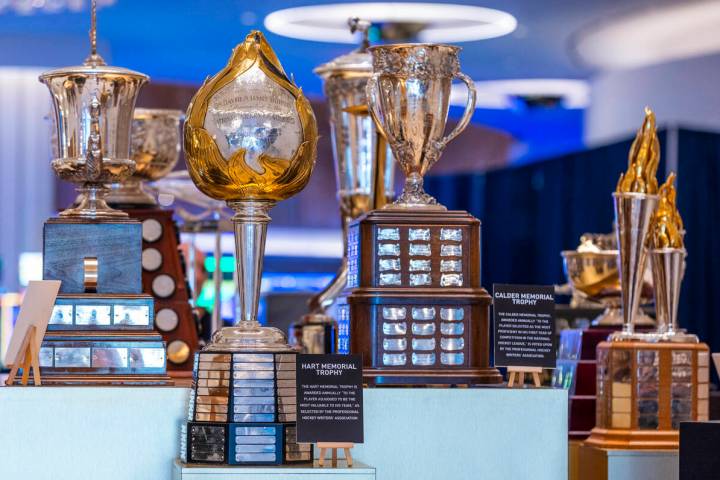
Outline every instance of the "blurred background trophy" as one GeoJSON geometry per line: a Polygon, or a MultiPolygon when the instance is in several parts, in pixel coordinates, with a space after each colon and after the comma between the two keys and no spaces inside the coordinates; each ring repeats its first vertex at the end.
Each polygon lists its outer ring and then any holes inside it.
{"type": "Polygon", "coordinates": [[[682,240],[683,231],[682,222],[675,203],[674,174],[670,174],[666,183],[660,189],[655,176],[659,160],[659,145],[653,112],[646,108],[644,121],[631,148],[628,170],[620,179],[614,196],[624,323],[622,330],[615,332],[597,346],[597,404],[596,425],[586,442],[589,446],[602,448],[677,449],[679,444],[679,422],[707,419],[709,406],[709,348],[695,337],[677,329],[677,307],[686,254],[682,240]],[[635,328],[642,278],[648,253],[652,262],[658,329],[650,332],[636,332],[635,328]]]}
{"type": "Polygon", "coordinates": [[[91,52],[83,65],[58,69],[42,74],[39,79],[50,89],[54,109],[53,124],[56,130],[52,167],[59,177],[79,185],[80,198],[77,206],[66,210],[45,223],[43,249],[43,278],[63,281],[40,353],[43,382],[51,384],[167,384],[165,347],[161,336],[154,332],[154,303],[152,297],[142,293],[141,272],[141,224],[124,212],[110,208],[105,201],[109,183],[121,182],[135,171],[135,162],[130,155],[131,126],[136,99],[141,87],[149,78],[143,74],[117,67],[107,66],[96,50],[96,2],[92,1],[90,38],[91,52]]]}
{"type": "MultiPolygon", "coordinates": [[[[565,275],[572,289],[572,298],[571,307],[578,308],[592,308],[598,306],[604,307],[604,311],[591,321],[593,327],[619,327],[623,325],[623,317],[621,307],[621,289],[618,268],[618,253],[615,233],[607,234],[586,234],[581,236],[579,246],[574,250],[566,250],[561,252],[565,275]]],[[[652,284],[649,269],[646,269],[641,289],[641,304],[646,304],[652,300],[652,284]]],[[[654,320],[639,309],[635,321],[635,325],[645,327],[655,326],[654,320]]]]}
{"type": "Polygon", "coordinates": [[[194,383],[189,406],[189,421],[184,427],[181,458],[188,463],[251,464],[277,464],[312,461],[312,445],[298,445],[296,441],[296,403],[295,382],[296,354],[280,330],[260,325],[257,319],[265,241],[270,207],[304,189],[313,169],[316,156],[317,126],[310,104],[301,91],[285,73],[276,55],[260,32],[254,30],[235,49],[226,67],[203,84],[188,108],[185,130],[185,150],[190,176],[200,191],[213,199],[225,201],[235,213],[231,220],[234,228],[236,264],[241,311],[235,325],[215,331],[210,343],[195,356],[194,383]]]}
{"type": "Polygon", "coordinates": [[[307,353],[328,353],[335,350],[336,336],[335,302],[347,284],[347,227],[350,222],[361,215],[377,208],[381,208],[394,197],[394,162],[389,146],[377,129],[368,110],[366,94],[366,85],[373,72],[372,59],[367,50],[368,45],[367,33],[370,23],[353,17],[347,21],[351,31],[362,33],[362,43],[357,50],[339,57],[315,69],[315,73],[324,78],[324,89],[329,105],[332,143],[344,245],[341,265],[334,279],[319,293],[309,300],[310,313],[291,326],[290,341],[307,353]]]}
{"type": "Polygon", "coordinates": [[[189,376],[193,365],[192,358],[199,345],[198,330],[190,302],[191,296],[186,279],[186,264],[180,250],[179,230],[174,218],[174,210],[158,206],[157,193],[147,186],[148,182],[159,181],[171,172],[180,158],[181,146],[180,126],[184,115],[180,110],[136,108],[132,123],[130,153],[136,167],[135,172],[121,182],[112,184],[106,201],[114,207],[121,208],[132,218],[142,222],[142,278],[143,292],[153,296],[155,301],[156,327],[167,344],[168,369],[173,372],[173,376],[189,376]]]}
{"type": "Polygon", "coordinates": [[[393,203],[359,216],[348,228],[348,287],[339,303],[339,352],[363,353],[365,379],[370,384],[454,384],[499,383],[502,379],[498,371],[489,365],[489,314],[490,297],[480,284],[480,221],[464,211],[448,211],[423,190],[423,176],[438,159],[446,144],[467,126],[475,105],[475,92],[473,82],[460,72],[457,47],[438,44],[401,44],[370,47],[374,72],[367,85],[367,100],[377,127],[387,140],[406,177],[403,194],[393,203]],[[447,136],[443,136],[447,118],[451,83],[454,78],[466,82],[469,93],[463,118],[447,136]]]}

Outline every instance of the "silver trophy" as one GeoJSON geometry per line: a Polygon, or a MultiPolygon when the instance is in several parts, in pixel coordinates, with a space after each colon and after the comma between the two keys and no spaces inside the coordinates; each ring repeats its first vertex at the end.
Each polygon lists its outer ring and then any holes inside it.
{"type": "Polygon", "coordinates": [[[135,108],[131,136],[131,157],[137,165],[134,173],[122,183],[112,185],[106,201],[113,204],[152,207],[157,206],[155,195],[144,188],[144,182],[159,180],[172,171],[179,159],[181,147],[180,125],[184,116],[182,111],[167,109],[155,109],[135,108]]]}
{"type": "Polygon", "coordinates": [[[390,145],[394,156],[406,175],[403,192],[397,200],[385,208],[400,208],[445,210],[437,201],[423,190],[423,176],[439,158],[447,143],[463,131],[470,121],[475,105],[476,93],[472,80],[461,72],[458,59],[459,47],[439,44],[396,44],[370,47],[375,72],[366,85],[369,106],[376,123],[390,145]],[[447,136],[443,136],[447,119],[451,86],[453,79],[459,79],[467,85],[468,97],[464,114],[458,124],[447,136]]]}
{"type": "Polygon", "coordinates": [[[42,74],[39,80],[48,86],[53,100],[54,114],[52,118],[57,138],[52,166],[59,178],[78,184],[79,206],[61,212],[60,217],[97,218],[127,218],[127,213],[109,208],[105,200],[109,184],[121,182],[135,171],[135,163],[130,156],[131,128],[135,103],[141,87],[148,79],[147,75],[122,68],[108,66],[97,52],[96,37],[96,1],[92,3],[92,24],[90,32],[91,53],[82,65],[54,70],[42,74]]]}

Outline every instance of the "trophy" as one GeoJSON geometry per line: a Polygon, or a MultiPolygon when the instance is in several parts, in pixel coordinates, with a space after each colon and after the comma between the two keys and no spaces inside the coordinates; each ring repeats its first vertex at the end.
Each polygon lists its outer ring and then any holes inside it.
{"type": "Polygon", "coordinates": [[[131,134],[131,157],[134,161],[136,166],[134,173],[123,182],[111,185],[111,191],[107,197],[107,202],[130,207],[154,207],[158,205],[155,195],[144,188],[144,182],[159,180],[168,174],[174,168],[178,161],[181,147],[180,136],[180,126],[183,116],[182,111],[167,109],[152,109],[136,108],[134,112],[131,134]]]}
{"type": "Polygon", "coordinates": [[[80,201],[78,206],[61,212],[59,218],[52,218],[45,222],[43,248],[43,278],[63,281],[40,351],[40,368],[44,383],[65,385],[84,384],[141,385],[167,384],[165,348],[162,337],[154,332],[154,303],[152,297],[142,293],[141,276],[141,224],[122,211],[111,209],[104,200],[108,183],[121,181],[135,170],[135,163],[130,156],[130,131],[135,101],[140,87],[149,79],[145,75],[122,68],[107,66],[96,50],[96,2],[92,1],[91,54],[81,66],[63,68],[42,74],[39,80],[48,86],[53,100],[55,135],[53,168],[60,178],[79,184],[80,201]]]}
{"type": "Polygon", "coordinates": [[[376,385],[500,383],[502,379],[498,371],[489,365],[489,294],[480,286],[480,221],[464,211],[448,211],[422,190],[422,177],[438,158],[445,145],[465,128],[474,109],[475,91],[472,82],[459,71],[458,48],[440,44],[403,44],[371,47],[374,72],[367,85],[368,103],[378,129],[383,133],[406,176],[404,191],[394,203],[362,215],[350,224],[347,238],[348,273],[347,288],[338,304],[339,352],[363,353],[365,382],[376,385]],[[463,118],[448,136],[442,137],[447,117],[451,81],[457,77],[468,85],[469,96],[463,118]]]}
{"type": "MultiPolygon", "coordinates": [[[[623,326],[623,317],[621,308],[621,289],[618,268],[618,253],[615,234],[592,234],[586,233],[580,237],[580,245],[574,250],[561,251],[565,275],[572,288],[573,294],[573,305],[579,305],[583,307],[600,305],[605,307],[604,311],[592,321],[592,326],[603,327],[623,326]]],[[[645,277],[641,290],[641,302],[645,303],[652,299],[652,283],[645,277]]],[[[655,322],[640,309],[635,318],[635,326],[653,326],[655,322]]]]}
{"type": "Polygon", "coordinates": [[[646,108],[644,121],[631,148],[628,171],[620,178],[617,190],[614,194],[624,323],[622,332],[615,332],[597,346],[597,383],[596,424],[585,444],[601,448],[659,449],[677,449],[679,444],[679,422],[707,419],[709,407],[709,348],[694,336],[678,331],[676,317],[681,282],[686,254],[682,242],[682,222],[675,206],[674,174],[659,190],[655,174],[659,160],[659,147],[653,112],[646,108]],[[658,316],[658,331],[649,333],[634,332],[641,281],[649,248],[652,261],[656,304],[658,316]]]}
{"type": "MultiPolygon", "coordinates": [[[[331,135],[344,244],[346,241],[348,224],[357,217],[376,208],[382,208],[394,195],[394,163],[388,145],[377,129],[368,111],[365,88],[368,80],[373,71],[371,56],[367,51],[368,46],[367,31],[371,23],[353,18],[348,21],[352,32],[359,31],[363,34],[362,44],[357,50],[339,57],[315,69],[315,73],[322,77],[330,111],[331,135]]],[[[309,305],[311,312],[291,327],[291,339],[296,338],[295,342],[305,353],[328,353],[335,350],[335,320],[332,316],[332,310],[347,282],[347,246],[345,243],[341,265],[335,277],[324,290],[310,299],[309,305]]]]}
{"type": "Polygon", "coordinates": [[[664,184],[659,188],[659,200],[658,205],[651,228],[651,248],[649,252],[656,289],[655,293],[657,317],[657,330],[655,334],[660,336],[659,341],[687,342],[694,343],[700,342],[698,337],[679,328],[677,320],[681,283],[683,278],[687,253],[683,241],[684,231],[682,219],[677,209],[676,202],[676,191],[674,186],[675,174],[671,173],[664,184]]]}
{"type": "Polygon", "coordinates": [[[312,461],[312,445],[298,445],[296,439],[296,391],[295,386],[296,352],[288,345],[284,334],[276,328],[260,326],[257,316],[268,212],[275,203],[290,197],[306,186],[316,158],[317,126],[310,104],[301,91],[285,73],[276,55],[260,32],[254,30],[235,49],[226,67],[203,84],[188,108],[184,138],[189,174],[199,190],[212,198],[224,201],[235,213],[231,220],[234,228],[238,284],[240,297],[240,317],[234,326],[223,328],[213,334],[212,341],[195,356],[194,385],[189,405],[189,422],[184,426],[181,458],[188,463],[247,464],[278,464],[312,461]]]}

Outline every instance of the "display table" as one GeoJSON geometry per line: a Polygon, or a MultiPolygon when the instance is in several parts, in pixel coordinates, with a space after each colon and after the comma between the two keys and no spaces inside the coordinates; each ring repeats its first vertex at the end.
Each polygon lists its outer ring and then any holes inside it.
{"type": "Polygon", "coordinates": [[[359,462],[355,462],[352,468],[348,468],[346,463],[342,458],[335,469],[327,466],[321,468],[315,460],[314,466],[294,466],[254,467],[200,466],[186,465],[176,460],[174,467],[172,480],[298,480],[376,480],[376,469],[359,462]]]}
{"type": "Polygon", "coordinates": [[[677,450],[638,450],[602,449],[584,445],[579,447],[579,478],[586,480],[677,480],[679,476],[679,459],[677,450]]]}
{"type": "MultiPolygon", "coordinates": [[[[447,388],[379,388],[364,390],[365,443],[352,449],[354,459],[376,468],[377,479],[388,480],[450,478],[454,480],[483,478],[504,479],[562,480],[567,478],[567,392],[559,389],[447,388]]],[[[176,387],[138,388],[58,387],[0,387],[0,478],[23,478],[60,480],[85,478],[170,480],[179,447],[181,422],[185,417],[189,389],[176,387]]]]}

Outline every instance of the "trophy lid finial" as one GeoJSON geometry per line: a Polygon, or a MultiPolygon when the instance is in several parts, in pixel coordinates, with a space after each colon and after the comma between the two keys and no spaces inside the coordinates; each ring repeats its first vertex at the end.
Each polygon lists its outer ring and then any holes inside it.
{"type": "Polygon", "coordinates": [[[348,19],[348,25],[352,34],[359,32],[362,34],[362,38],[360,46],[357,51],[360,52],[366,52],[370,45],[369,40],[369,30],[372,24],[369,21],[361,19],[358,17],[352,17],[348,19]]]}
{"type": "Polygon", "coordinates": [[[658,185],[656,174],[660,157],[660,147],[656,129],[656,122],[655,115],[649,107],[645,107],[645,115],[643,123],[636,136],[629,153],[629,162],[627,171],[621,175],[616,191],[620,193],[631,193],[658,194],[658,185]]]}
{"type": "Polygon", "coordinates": [[[372,60],[368,51],[369,45],[368,31],[371,25],[369,21],[360,19],[359,17],[352,17],[348,19],[347,23],[351,33],[362,32],[362,39],[358,48],[346,54],[344,54],[316,68],[313,72],[326,79],[329,75],[357,74],[369,76],[373,71],[372,60]]]}
{"type": "Polygon", "coordinates": [[[105,65],[105,61],[97,52],[97,0],[92,0],[91,5],[91,27],[89,31],[90,45],[91,49],[90,54],[86,59],[84,63],[85,65],[94,66],[101,66],[105,65]]]}

